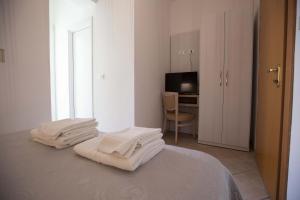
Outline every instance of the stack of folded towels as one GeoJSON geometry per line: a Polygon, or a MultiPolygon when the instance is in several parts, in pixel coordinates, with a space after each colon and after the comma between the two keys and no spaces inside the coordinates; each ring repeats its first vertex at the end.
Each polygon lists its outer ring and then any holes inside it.
{"type": "Polygon", "coordinates": [[[98,136],[97,123],[95,119],[85,118],[79,118],[75,119],[67,119],[51,122],[41,124],[38,128],[31,130],[31,135],[33,140],[40,143],[60,149],[68,147],[84,141],[98,136]]]}
{"type": "Polygon", "coordinates": [[[74,148],[75,152],[80,155],[87,158],[100,163],[116,167],[124,170],[133,171],[138,167],[151,159],[163,149],[165,143],[162,139],[161,129],[144,128],[138,127],[133,127],[119,132],[111,133],[107,133],[100,135],[100,136],[77,145],[74,148]]]}

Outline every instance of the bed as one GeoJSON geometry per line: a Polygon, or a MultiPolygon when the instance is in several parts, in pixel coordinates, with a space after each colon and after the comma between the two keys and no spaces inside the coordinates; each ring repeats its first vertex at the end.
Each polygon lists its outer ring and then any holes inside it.
{"type": "Polygon", "coordinates": [[[123,171],[119,169],[99,164],[79,156],[75,154],[71,148],[63,150],[57,150],[31,141],[29,131],[26,131],[17,133],[7,134],[0,136],[0,200],[7,200],[98,200],[189,200],[238,200],[242,198],[229,172],[218,160],[207,154],[202,152],[166,145],[165,149],[150,161],[133,172],[123,171]]]}

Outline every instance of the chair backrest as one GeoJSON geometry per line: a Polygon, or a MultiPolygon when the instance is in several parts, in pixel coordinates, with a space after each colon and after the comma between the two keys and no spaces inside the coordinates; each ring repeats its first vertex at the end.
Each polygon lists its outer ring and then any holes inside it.
{"type": "Polygon", "coordinates": [[[164,111],[165,113],[169,112],[173,112],[177,113],[178,111],[178,93],[174,92],[165,92],[163,95],[163,101],[164,111]]]}

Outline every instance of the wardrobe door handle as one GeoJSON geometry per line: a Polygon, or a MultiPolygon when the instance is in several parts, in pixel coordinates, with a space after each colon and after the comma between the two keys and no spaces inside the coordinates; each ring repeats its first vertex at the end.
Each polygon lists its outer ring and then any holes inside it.
{"type": "Polygon", "coordinates": [[[229,75],[229,71],[227,71],[226,74],[225,85],[228,86],[228,82],[230,81],[228,81],[229,75]]]}
{"type": "Polygon", "coordinates": [[[221,87],[223,83],[222,79],[223,73],[224,72],[220,71],[219,80],[219,84],[221,87]]]}

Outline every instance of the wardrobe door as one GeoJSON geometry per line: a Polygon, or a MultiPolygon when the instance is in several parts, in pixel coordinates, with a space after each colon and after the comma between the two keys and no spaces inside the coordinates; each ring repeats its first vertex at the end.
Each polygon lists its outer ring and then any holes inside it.
{"type": "Polygon", "coordinates": [[[253,43],[253,14],[252,9],[243,9],[226,12],[225,17],[225,58],[224,77],[225,81],[224,90],[223,124],[222,143],[225,145],[229,145],[242,150],[249,150],[250,125],[251,117],[251,105],[252,83],[252,65],[253,43]]]}
{"type": "Polygon", "coordinates": [[[219,14],[212,14],[203,16],[201,20],[200,37],[200,57],[199,80],[199,120],[198,139],[199,143],[204,143],[213,144],[221,142],[222,122],[223,87],[223,72],[224,50],[224,13],[219,14]]]}

